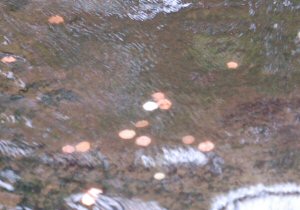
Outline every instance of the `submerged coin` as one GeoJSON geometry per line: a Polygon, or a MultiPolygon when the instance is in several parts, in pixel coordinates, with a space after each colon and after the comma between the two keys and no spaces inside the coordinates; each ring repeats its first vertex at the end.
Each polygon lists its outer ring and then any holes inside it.
{"type": "Polygon", "coordinates": [[[146,147],[150,145],[151,143],[151,138],[147,136],[141,136],[137,138],[135,142],[137,144],[135,145],[146,147]]]}
{"type": "Polygon", "coordinates": [[[161,92],[156,92],[151,95],[153,100],[157,102],[160,100],[165,99],[165,94],[161,92]]]}
{"type": "Polygon", "coordinates": [[[143,104],[143,109],[146,111],[153,111],[157,109],[159,107],[157,103],[152,101],[149,101],[143,104]]]}
{"type": "Polygon", "coordinates": [[[209,141],[203,141],[205,142],[201,142],[198,146],[198,149],[203,152],[208,152],[214,149],[215,146],[213,142],[209,141]]]}
{"type": "Polygon", "coordinates": [[[126,129],[121,131],[120,130],[119,134],[118,134],[120,138],[124,139],[128,140],[126,139],[130,139],[134,138],[135,134],[136,136],[136,132],[134,130],[126,129]]]}
{"type": "Polygon", "coordinates": [[[75,147],[76,151],[79,152],[87,152],[90,148],[90,143],[86,141],[85,141],[78,143],[75,147]]]}
{"type": "Polygon", "coordinates": [[[170,100],[166,99],[162,99],[158,101],[158,105],[161,110],[167,110],[171,108],[172,104],[172,102],[170,100]]]}
{"type": "Polygon", "coordinates": [[[143,128],[149,126],[149,122],[146,120],[141,120],[135,123],[135,127],[139,128],[143,128]]]}
{"type": "Polygon", "coordinates": [[[230,69],[234,69],[238,68],[238,63],[234,62],[235,61],[231,61],[227,63],[227,68],[230,69]]]}
{"type": "Polygon", "coordinates": [[[94,197],[87,193],[83,195],[81,199],[81,203],[87,206],[90,206],[96,203],[94,202],[96,201],[94,197]]]}
{"type": "Polygon", "coordinates": [[[66,145],[62,147],[63,154],[64,153],[71,153],[75,152],[75,147],[71,145],[66,145]]]}
{"type": "Polygon", "coordinates": [[[156,172],[158,173],[155,173],[153,177],[154,177],[154,179],[158,180],[162,180],[167,176],[165,174],[161,172],[156,172]]]}
{"type": "Polygon", "coordinates": [[[48,18],[48,22],[51,24],[59,24],[64,23],[64,18],[62,16],[56,15],[54,16],[52,16],[48,18]]]}
{"type": "Polygon", "coordinates": [[[191,135],[187,135],[187,136],[182,137],[182,141],[183,143],[188,145],[194,143],[195,139],[195,137],[191,135]]]}
{"type": "Polygon", "coordinates": [[[12,56],[6,56],[2,58],[1,61],[1,62],[6,63],[11,63],[16,61],[16,59],[12,56]]]}

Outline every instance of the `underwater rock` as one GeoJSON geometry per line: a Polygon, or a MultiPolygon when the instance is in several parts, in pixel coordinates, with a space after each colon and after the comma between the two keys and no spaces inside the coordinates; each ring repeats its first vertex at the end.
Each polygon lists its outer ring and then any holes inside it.
{"type": "MultiPolygon", "coordinates": [[[[22,178],[18,175],[12,170],[8,169],[3,169],[5,170],[0,171],[0,188],[2,188],[8,191],[14,191],[15,189],[13,185],[11,184],[14,184],[22,178]]],[[[1,201],[0,203],[1,205],[1,201]]]]}
{"type": "Polygon", "coordinates": [[[208,156],[210,160],[209,165],[209,170],[212,174],[217,175],[222,174],[223,170],[223,166],[225,162],[223,158],[220,157],[214,153],[210,152],[212,153],[208,153],[208,155],[206,156],[208,156]]]}
{"type": "Polygon", "coordinates": [[[0,181],[0,188],[2,188],[8,191],[14,191],[15,188],[10,184],[5,182],[1,180],[0,181]]]}
{"type": "MultiPolygon", "coordinates": [[[[173,169],[177,167],[201,167],[205,165],[209,165],[209,171],[215,174],[221,174],[224,163],[224,160],[213,152],[204,153],[190,146],[161,146],[163,147],[156,146],[149,147],[136,151],[133,162],[137,166],[141,165],[146,168],[167,168],[173,169]]],[[[23,141],[16,141],[0,140],[0,156],[3,156],[11,158],[33,158],[41,163],[53,166],[77,166],[91,168],[100,167],[105,170],[108,170],[110,165],[109,159],[98,150],[92,150],[85,152],[62,153],[60,152],[42,152],[37,150],[43,146],[35,143],[29,144],[23,141]]]]}
{"type": "Polygon", "coordinates": [[[21,179],[21,177],[14,171],[10,169],[5,169],[1,171],[0,172],[0,177],[3,178],[7,179],[9,182],[14,183],[21,179]]]}
{"type": "Polygon", "coordinates": [[[49,165],[58,166],[56,165],[70,166],[74,165],[84,167],[93,168],[97,167],[101,167],[106,171],[109,167],[109,163],[107,158],[100,152],[96,150],[82,153],[80,152],[76,152],[71,154],[55,153],[44,153],[38,154],[36,150],[44,146],[36,143],[30,144],[23,141],[16,141],[0,140],[0,156],[3,156],[11,158],[24,158],[28,157],[33,158],[42,163],[49,165]]]}
{"type": "Polygon", "coordinates": [[[75,102],[79,100],[79,96],[74,92],[71,90],[67,90],[62,88],[56,90],[50,91],[44,94],[39,98],[42,103],[49,106],[57,105],[63,100],[71,102],[75,102]]]}
{"type": "MultiPolygon", "coordinates": [[[[154,201],[145,202],[139,199],[133,198],[134,199],[130,199],[119,197],[112,197],[104,195],[101,194],[95,198],[95,202],[93,206],[93,210],[140,210],[144,209],[151,210],[167,210],[166,208],[160,207],[158,203],[154,201]]],[[[89,208],[84,207],[80,202],[84,194],[82,193],[78,193],[80,194],[74,194],[65,199],[67,205],[73,209],[80,210],[86,210],[89,208]]]]}
{"type": "Polygon", "coordinates": [[[135,155],[135,163],[138,165],[142,165],[147,168],[155,167],[174,166],[202,166],[207,164],[208,160],[207,156],[203,153],[196,149],[192,147],[178,147],[164,146],[162,147],[155,147],[144,149],[138,150],[135,155]]]}
{"type": "Polygon", "coordinates": [[[24,90],[26,89],[26,85],[24,81],[17,76],[11,71],[2,71],[0,68],[0,75],[4,76],[5,78],[14,82],[14,84],[18,90],[24,90]]]}
{"type": "Polygon", "coordinates": [[[34,151],[42,146],[43,145],[36,144],[38,143],[29,144],[23,141],[16,141],[0,140],[0,156],[13,157],[13,158],[22,157],[27,157],[32,155],[34,151]]]}
{"type": "Polygon", "coordinates": [[[226,195],[220,196],[214,199],[211,210],[272,210],[274,209],[279,210],[298,210],[300,205],[300,186],[295,184],[287,183],[289,184],[279,184],[271,186],[265,186],[261,184],[256,186],[252,186],[235,190],[230,192],[226,195]]]}
{"type": "Polygon", "coordinates": [[[41,161],[46,164],[51,165],[57,165],[70,166],[74,165],[84,167],[93,168],[97,167],[101,167],[106,170],[109,168],[109,163],[106,157],[98,151],[88,151],[90,152],[79,153],[81,152],[76,152],[69,154],[56,153],[52,154],[44,154],[40,156],[41,161]]]}

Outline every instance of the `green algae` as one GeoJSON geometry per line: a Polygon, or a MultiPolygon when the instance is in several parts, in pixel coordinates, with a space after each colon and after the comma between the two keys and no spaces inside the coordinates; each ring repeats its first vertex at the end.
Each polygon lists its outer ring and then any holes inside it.
{"type": "Polygon", "coordinates": [[[241,61],[242,59],[241,55],[238,52],[239,45],[235,40],[228,37],[218,37],[220,36],[212,37],[204,35],[197,35],[194,37],[194,41],[193,48],[189,52],[190,56],[192,57],[196,64],[201,70],[206,72],[213,71],[218,71],[226,69],[226,64],[228,61],[235,60],[241,61]]]}

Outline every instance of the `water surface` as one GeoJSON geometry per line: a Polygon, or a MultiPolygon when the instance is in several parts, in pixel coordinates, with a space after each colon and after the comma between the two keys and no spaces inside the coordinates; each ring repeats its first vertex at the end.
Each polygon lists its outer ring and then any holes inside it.
{"type": "Polygon", "coordinates": [[[126,210],[144,208],[142,202],[156,202],[148,209],[193,210],[210,209],[214,196],[242,187],[261,183],[267,185],[288,182],[299,183],[300,89],[300,2],[296,0],[274,1],[269,0],[221,1],[203,1],[155,0],[151,1],[107,0],[0,0],[0,58],[11,55],[17,60],[12,63],[0,63],[0,178],[1,182],[0,203],[7,208],[26,207],[30,209],[72,209],[65,200],[74,194],[82,193],[92,187],[102,188],[105,195],[101,205],[116,205],[113,201],[123,202],[126,210]],[[157,91],[163,92],[172,103],[171,109],[148,112],[141,107],[157,91]],[[137,136],[146,135],[152,138],[151,145],[145,149],[134,144],[134,140],[121,140],[117,133],[124,129],[135,129],[137,136]],[[83,154],[62,154],[62,146],[75,144],[87,140],[91,145],[91,150],[83,154]],[[209,140],[215,144],[215,149],[208,153],[201,153],[197,148],[199,143],[209,140]],[[180,139],[186,135],[193,135],[196,141],[186,149],[180,139]],[[57,14],[64,18],[64,23],[56,25],[48,23],[48,18],[57,14]],[[148,119],[150,126],[142,129],[134,128],[134,122],[148,119]],[[153,179],[155,172],[165,172],[166,178],[160,181],[153,179]],[[240,67],[234,70],[227,69],[228,61],[236,61],[240,67]],[[7,196],[14,202],[5,202],[7,196]]]}

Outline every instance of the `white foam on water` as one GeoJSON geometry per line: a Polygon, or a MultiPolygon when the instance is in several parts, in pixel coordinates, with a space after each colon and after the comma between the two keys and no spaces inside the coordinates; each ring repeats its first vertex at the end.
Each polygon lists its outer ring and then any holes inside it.
{"type": "Polygon", "coordinates": [[[289,183],[287,184],[279,184],[271,186],[265,186],[261,184],[259,185],[242,188],[232,191],[225,195],[220,196],[214,199],[211,210],[300,210],[300,186],[293,184],[289,183]]]}
{"type": "Polygon", "coordinates": [[[123,18],[129,18],[133,20],[142,21],[153,19],[157,15],[161,13],[173,13],[178,11],[191,5],[193,3],[183,3],[182,0],[140,0],[136,1],[124,0],[104,0],[106,1],[100,0],[61,0],[61,2],[69,7],[78,11],[93,12],[102,14],[106,16],[110,16],[114,15],[123,18]]]}
{"type": "Polygon", "coordinates": [[[138,20],[142,21],[152,19],[158,14],[161,13],[170,13],[177,12],[181,9],[185,8],[191,5],[191,3],[184,3],[183,4],[181,0],[155,0],[151,1],[147,0],[141,0],[133,13],[128,13],[128,17],[134,20],[138,20]]]}

